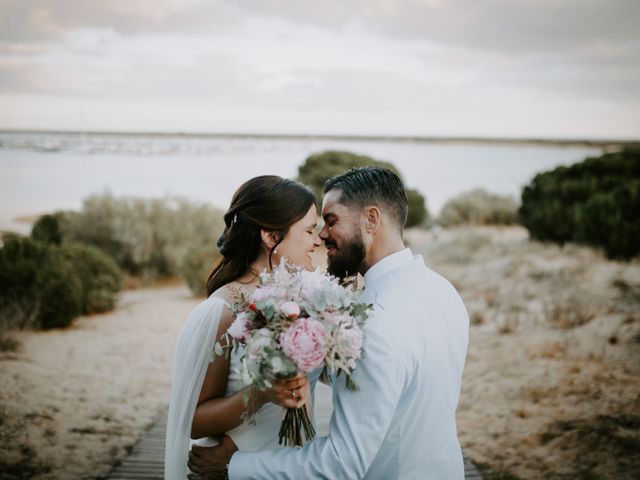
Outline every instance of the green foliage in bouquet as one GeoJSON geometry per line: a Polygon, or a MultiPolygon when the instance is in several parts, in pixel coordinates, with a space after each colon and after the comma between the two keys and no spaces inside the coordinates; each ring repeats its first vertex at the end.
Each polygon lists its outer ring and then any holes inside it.
{"type": "MultiPolygon", "coordinates": [[[[356,154],[344,151],[327,151],[309,156],[299,168],[298,180],[308,185],[315,193],[320,202],[325,182],[330,178],[353,168],[369,166],[377,166],[386,168],[401,176],[397,168],[391,163],[374,159],[368,156],[356,154]]],[[[406,227],[421,226],[428,218],[428,212],[424,196],[412,189],[406,189],[408,204],[408,217],[406,227]]]]}
{"type": "Polygon", "coordinates": [[[629,259],[640,253],[640,170],[640,150],[627,149],[619,152],[608,153],[598,157],[590,158],[568,167],[561,167],[536,175],[522,192],[522,204],[519,211],[520,220],[534,239],[559,243],[574,242],[603,248],[609,258],[629,259]]]}
{"type": "Polygon", "coordinates": [[[514,199],[508,196],[502,196],[490,193],[483,189],[478,189],[463,193],[446,202],[441,211],[437,222],[444,226],[471,225],[508,225],[517,223],[518,213],[518,204],[514,199]]]}
{"type": "Polygon", "coordinates": [[[0,250],[0,326],[3,330],[14,328],[51,328],[68,326],[74,318],[81,314],[82,300],[82,286],[71,265],[54,248],[27,238],[9,236],[3,239],[4,244],[0,250]]]}

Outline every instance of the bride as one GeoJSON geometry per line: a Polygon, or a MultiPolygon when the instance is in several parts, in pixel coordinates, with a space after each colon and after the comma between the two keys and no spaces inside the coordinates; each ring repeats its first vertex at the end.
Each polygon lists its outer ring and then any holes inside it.
{"type": "Polygon", "coordinates": [[[235,192],[229,209],[224,216],[226,227],[218,242],[222,257],[207,279],[207,298],[190,315],[177,341],[165,446],[165,480],[183,480],[188,474],[187,460],[191,444],[214,445],[215,437],[226,433],[241,451],[259,451],[278,447],[278,431],[286,408],[299,408],[303,405],[312,413],[309,380],[303,375],[278,381],[270,390],[262,391],[243,385],[232,373],[239,365],[239,352],[232,351],[229,360],[222,356],[212,357],[213,345],[218,341],[224,343],[224,334],[234,319],[228,306],[239,292],[250,294],[257,285],[259,272],[270,268],[285,256],[291,263],[312,269],[311,255],[321,242],[316,230],[317,217],[314,194],[305,186],[295,181],[274,176],[260,176],[247,181],[235,192]],[[246,408],[244,399],[247,395],[252,397],[251,407],[256,410],[255,425],[243,424],[242,415],[246,408]]]}

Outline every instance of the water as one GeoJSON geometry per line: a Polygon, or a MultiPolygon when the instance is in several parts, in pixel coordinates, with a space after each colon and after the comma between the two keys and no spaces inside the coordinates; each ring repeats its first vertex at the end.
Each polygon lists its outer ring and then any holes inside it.
{"type": "Polygon", "coordinates": [[[14,219],[62,209],[79,209],[83,199],[91,194],[107,190],[116,195],[155,196],[176,195],[226,208],[236,188],[244,181],[256,175],[267,174],[296,177],[298,168],[310,154],[330,149],[346,150],[393,162],[401,172],[408,187],[415,188],[425,196],[431,213],[435,215],[446,201],[459,193],[480,187],[496,193],[519,197],[522,188],[537,172],[582,160],[586,156],[600,154],[598,148],[515,144],[402,142],[385,140],[303,139],[161,135],[18,133],[0,132],[0,229],[27,233],[30,226],[14,219]]]}

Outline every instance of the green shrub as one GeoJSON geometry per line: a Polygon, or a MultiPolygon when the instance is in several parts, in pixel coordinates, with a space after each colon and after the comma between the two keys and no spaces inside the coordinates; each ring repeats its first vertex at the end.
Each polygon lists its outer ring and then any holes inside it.
{"type": "Polygon", "coordinates": [[[62,241],[62,236],[59,223],[62,213],[58,213],[54,214],[46,214],[41,216],[32,227],[31,236],[32,239],[45,243],[59,245],[62,241]]]}
{"type": "Polygon", "coordinates": [[[428,218],[428,213],[425,206],[426,202],[425,197],[416,190],[412,189],[407,189],[406,192],[408,203],[408,213],[406,227],[423,226],[428,218]]]}
{"type": "Polygon", "coordinates": [[[91,196],[85,199],[81,212],[67,213],[61,221],[61,228],[64,240],[84,243],[96,246],[112,257],[122,269],[129,273],[151,279],[167,276],[179,275],[182,271],[182,263],[186,254],[190,249],[214,243],[222,232],[224,225],[221,211],[208,205],[193,203],[181,198],[171,197],[156,199],[147,199],[131,197],[117,198],[108,193],[91,196]]]}
{"type": "Polygon", "coordinates": [[[54,248],[30,239],[10,236],[3,239],[4,244],[0,250],[0,327],[4,330],[14,328],[31,328],[35,327],[50,328],[68,326],[81,312],[82,287],[70,264],[54,248]]]}
{"type": "MultiPolygon", "coordinates": [[[[388,169],[401,176],[397,168],[392,163],[376,160],[368,156],[355,154],[344,151],[327,151],[309,156],[299,168],[298,179],[309,186],[314,191],[320,203],[322,197],[324,184],[329,178],[342,173],[352,168],[368,166],[379,166],[388,169]]],[[[428,211],[425,204],[425,199],[417,190],[407,189],[408,207],[408,217],[406,227],[422,225],[428,217],[428,211]]]]}
{"type": "Polygon", "coordinates": [[[214,265],[220,257],[219,249],[213,245],[196,248],[192,248],[185,256],[183,264],[183,276],[193,294],[196,296],[204,297],[206,294],[206,280],[214,265]]]}
{"type": "Polygon", "coordinates": [[[99,313],[111,310],[115,307],[117,293],[120,289],[122,284],[122,273],[115,261],[98,248],[89,245],[77,244],[66,244],[59,248],[59,252],[63,257],[70,264],[82,287],[81,310],[83,314],[99,313]]]}
{"type": "Polygon", "coordinates": [[[438,221],[442,226],[469,225],[507,225],[516,223],[517,219],[518,206],[515,200],[508,196],[503,196],[492,194],[482,189],[478,189],[464,193],[446,202],[441,211],[438,221]]]}
{"type": "Polygon", "coordinates": [[[575,242],[603,248],[608,257],[628,259],[640,253],[640,150],[625,150],[620,152],[608,153],[596,158],[590,158],[568,167],[561,167],[536,175],[529,185],[524,188],[522,195],[522,205],[519,211],[520,220],[534,239],[559,243],[575,242]]]}

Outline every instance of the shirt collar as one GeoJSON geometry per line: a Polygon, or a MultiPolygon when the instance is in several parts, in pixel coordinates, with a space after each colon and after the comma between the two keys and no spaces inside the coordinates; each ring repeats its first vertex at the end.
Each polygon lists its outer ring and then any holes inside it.
{"type": "Polygon", "coordinates": [[[410,248],[406,248],[397,252],[387,256],[380,260],[367,270],[364,276],[364,280],[365,288],[370,288],[374,285],[376,281],[386,273],[410,262],[413,258],[410,248]]]}

